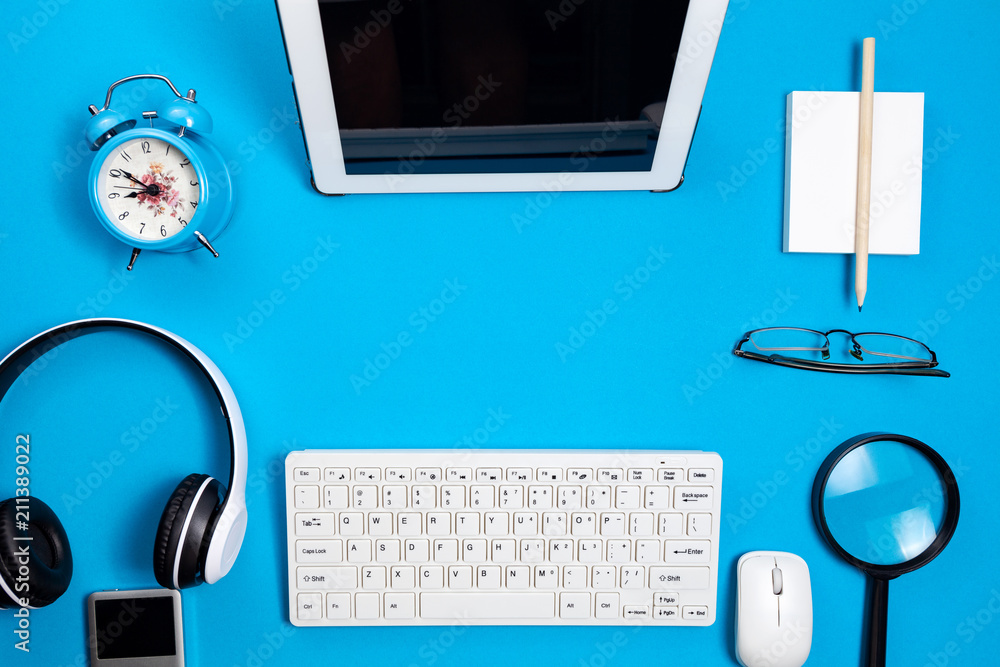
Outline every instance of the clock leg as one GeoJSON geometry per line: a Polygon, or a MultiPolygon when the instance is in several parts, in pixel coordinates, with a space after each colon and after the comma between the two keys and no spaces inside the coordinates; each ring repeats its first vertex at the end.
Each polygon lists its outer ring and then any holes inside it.
{"type": "Polygon", "coordinates": [[[135,262],[141,251],[139,248],[133,248],[130,261],[127,266],[127,271],[131,271],[135,262]]]}
{"type": "Polygon", "coordinates": [[[205,236],[198,231],[194,231],[194,235],[201,244],[212,253],[214,257],[218,258],[219,254],[213,247],[205,236]]]}

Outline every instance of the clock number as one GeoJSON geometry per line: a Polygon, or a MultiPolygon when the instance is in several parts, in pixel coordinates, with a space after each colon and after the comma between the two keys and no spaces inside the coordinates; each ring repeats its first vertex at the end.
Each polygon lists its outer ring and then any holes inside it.
{"type": "Polygon", "coordinates": [[[129,214],[129,212],[128,211],[125,211],[120,215],[118,217],[119,220],[124,220],[129,214]]]}
{"type": "Polygon", "coordinates": [[[186,167],[190,165],[190,163],[188,159],[184,159],[180,164],[181,167],[186,167]]]}
{"type": "Polygon", "coordinates": [[[122,151],[120,154],[123,159],[127,162],[131,159],[129,154],[125,151],[122,151]]]}
{"type": "Polygon", "coordinates": [[[112,192],[108,194],[108,198],[113,199],[117,198],[121,195],[120,194],[116,192],[112,192]]]}
{"type": "Polygon", "coordinates": [[[183,227],[186,227],[188,223],[189,222],[183,219],[184,218],[179,218],[178,220],[179,224],[183,227]]]}
{"type": "Polygon", "coordinates": [[[140,228],[139,233],[142,234],[146,223],[140,223],[140,228]]]}
{"type": "Polygon", "coordinates": [[[188,182],[191,186],[195,186],[195,187],[199,185],[198,181],[194,180],[192,180],[188,182]]]}
{"type": "Polygon", "coordinates": [[[167,156],[169,155],[169,151],[172,145],[168,144],[167,143],[166,148],[165,156],[167,156]]]}
{"type": "Polygon", "coordinates": [[[192,208],[196,209],[197,207],[199,202],[195,201],[193,201],[191,202],[192,208]]]}
{"type": "Polygon", "coordinates": [[[160,232],[162,237],[165,237],[167,233],[165,227],[165,225],[161,225],[160,232]]]}
{"type": "Polygon", "coordinates": [[[112,177],[117,178],[121,177],[122,174],[120,170],[116,169],[111,169],[109,172],[109,176],[112,177]]]}
{"type": "Polygon", "coordinates": [[[144,154],[148,154],[151,152],[150,149],[150,145],[149,141],[143,141],[141,145],[144,154]]]}

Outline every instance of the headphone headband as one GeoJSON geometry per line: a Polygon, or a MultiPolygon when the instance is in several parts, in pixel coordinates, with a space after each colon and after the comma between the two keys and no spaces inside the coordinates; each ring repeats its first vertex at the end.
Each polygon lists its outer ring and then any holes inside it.
{"type": "Polygon", "coordinates": [[[209,546],[204,575],[206,583],[214,583],[229,571],[241,546],[246,526],[245,488],[247,475],[247,439],[242,414],[231,386],[216,365],[201,350],[182,338],[164,329],[136,321],[112,318],[94,318],[65,323],[42,332],[21,344],[0,362],[0,400],[32,363],[57,347],[80,336],[110,330],[129,330],[143,333],[165,342],[181,352],[197,366],[208,380],[218,399],[226,422],[231,454],[230,473],[225,495],[220,506],[220,512],[209,546]]]}

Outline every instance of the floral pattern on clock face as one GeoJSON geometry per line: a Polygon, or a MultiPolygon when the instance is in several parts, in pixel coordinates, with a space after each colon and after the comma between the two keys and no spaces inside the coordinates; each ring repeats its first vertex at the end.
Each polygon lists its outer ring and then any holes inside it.
{"type": "Polygon", "coordinates": [[[187,156],[175,146],[155,137],[143,137],[119,146],[105,159],[99,178],[97,190],[105,212],[116,227],[129,236],[137,239],[153,241],[169,238],[184,229],[195,215],[201,193],[197,175],[187,156]]]}

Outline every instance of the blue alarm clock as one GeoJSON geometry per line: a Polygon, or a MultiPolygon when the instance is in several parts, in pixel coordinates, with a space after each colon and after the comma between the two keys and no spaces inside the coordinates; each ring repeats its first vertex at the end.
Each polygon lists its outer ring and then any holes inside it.
{"type": "Polygon", "coordinates": [[[100,109],[90,104],[91,117],[85,129],[85,136],[96,156],[89,175],[88,187],[94,212],[111,235],[134,248],[127,269],[131,270],[140,251],[146,249],[164,252],[186,252],[202,246],[218,257],[212,243],[226,228],[232,216],[233,206],[231,178],[225,159],[202,135],[212,131],[212,117],[196,101],[196,91],[190,88],[185,96],[163,75],[145,74],[123,78],[109,86],[104,106],[100,109]],[[155,79],[165,82],[177,97],[160,110],[143,112],[142,117],[149,121],[149,127],[136,127],[137,121],[109,108],[113,91],[117,86],[139,79],[155,79]],[[165,127],[153,127],[156,119],[165,127]]]}

